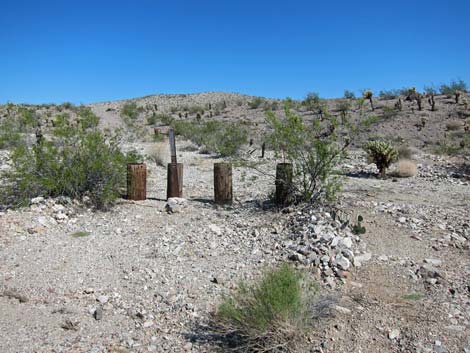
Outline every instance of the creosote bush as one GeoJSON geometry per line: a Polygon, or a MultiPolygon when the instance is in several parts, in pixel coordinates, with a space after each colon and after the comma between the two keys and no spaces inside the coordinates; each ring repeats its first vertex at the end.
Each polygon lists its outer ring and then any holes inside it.
{"type": "Polygon", "coordinates": [[[134,152],[123,153],[119,147],[120,136],[105,137],[103,133],[96,128],[97,124],[85,109],[82,115],[82,124],[75,128],[71,128],[68,120],[63,116],[56,120],[56,124],[51,137],[47,139],[43,138],[31,147],[24,143],[12,149],[10,157],[12,168],[4,173],[4,182],[0,188],[0,204],[2,208],[25,206],[29,204],[31,198],[39,196],[50,197],[66,196],[75,199],[80,199],[86,196],[97,209],[107,209],[119,196],[125,185],[126,177],[126,163],[138,162],[139,156],[134,152]]]}
{"type": "Polygon", "coordinates": [[[390,144],[384,141],[369,141],[364,147],[364,149],[367,153],[370,161],[376,164],[379,171],[379,173],[382,178],[385,177],[387,168],[397,159],[398,153],[396,149],[390,144]]]}
{"type": "Polygon", "coordinates": [[[308,332],[312,325],[312,315],[311,308],[318,287],[307,279],[307,275],[285,264],[278,268],[266,271],[261,279],[251,284],[240,283],[237,290],[230,295],[225,297],[213,317],[213,327],[217,333],[223,337],[222,346],[227,350],[238,352],[298,352],[305,343],[308,332]]]}
{"type": "Polygon", "coordinates": [[[305,122],[301,116],[294,113],[286,106],[284,119],[279,118],[274,112],[266,112],[266,119],[271,131],[266,138],[267,142],[274,150],[277,157],[282,157],[283,161],[292,163],[294,180],[293,191],[297,200],[310,202],[322,198],[332,199],[340,187],[339,179],[333,176],[333,170],[345,154],[350,139],[340,140],[336,132],[339,125],[336,119],[331,117],[322,124],[318,118],[311,123],[305,122]]]}
{"type": "Polygon", "coordinates": [[[183,136],[187,139],[202,147],[204,152],[213,153],[217,153],[223,156],[234,156],[238,154],[242,145],[246,144],[248,141],[248,130],[236,123],[228,123],[216,120],[205,122],[197,122],[182,120],[176,120],[171,122],[176,134],[183,136]]]}

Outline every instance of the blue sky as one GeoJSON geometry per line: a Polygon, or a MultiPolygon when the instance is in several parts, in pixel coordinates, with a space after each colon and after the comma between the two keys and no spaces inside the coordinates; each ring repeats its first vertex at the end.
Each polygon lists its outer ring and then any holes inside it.
{"type": "Polygon", "coordinates": [[[159,93],[188,93],[206,91],[226,91],[282,98],[286,97],[301,98],[311,91],[317,92],[323,97],[340,97],[346,88],[357,92],[367,87],[376,90],[437,84],[460,78],[470,83],[470,0],[430,1],[354,1],[254,1],[179,1],[142,0],[130,1],[47,1],[0,0],[0,104],[8,101],[32,103],[61,102],[86,103],[135,97],[159,93]]]}

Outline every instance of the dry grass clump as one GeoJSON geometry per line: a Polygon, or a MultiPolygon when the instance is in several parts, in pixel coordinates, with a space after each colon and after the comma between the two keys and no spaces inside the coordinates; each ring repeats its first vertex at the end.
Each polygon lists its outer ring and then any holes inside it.
{"type": "Polygon", "coordinates": [[[150,160],[156,163],[157,166],[165,166],[170,162],[170,158],[169,147],[167,142],[157,142],[153,144],[152,145],[152,146],[148,148],[147,152],[146,152],[150,160]]]}
{"type": "Polygon", "coordinates": [[[417,175],[417,166],[415,162],[411,160],[407,159],[401,159],[403,160],[399,160],[396,173],[398,177],[413,177],[417,175]]]}
{"type": "Polygon", "coordinates": [[[213,328],[222,339],[218,342],[225,351],[240,352],[299,352],[306,342],[307,332],[311,330],[312,318],[311,309],[315,292],[317,288],[313,283],[306,280],[306,275],[288,265],[284,265],[278,268],[267,271],[260,280],[252,284],[240,283],[238,289],[224,300],[214,315],[213,328]]]}
{"type": "Polygon", "coordinates": [[[449,131],[456,131],[460,130],[463,126],[463,124],[459,121],[451,121],[447,123],[446,124],[446,129],[449,131]]]}

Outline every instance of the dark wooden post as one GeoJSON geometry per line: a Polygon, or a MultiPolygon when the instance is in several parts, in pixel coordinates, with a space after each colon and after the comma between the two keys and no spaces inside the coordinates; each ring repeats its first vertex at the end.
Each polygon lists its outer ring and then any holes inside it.
{"type": "Polygon", "coordinates": [[[167,170],[167,199],[173,197],[183,197],[183,163],[168,163],[167,170]]]}
{"type": "Polygon", "coordinates": [[[143,163],[127,164],[127,198],[130,200],[146,200],[146,179],[147,175],[146,164],[143,163]]]}
{"type": "Polygon", "coordinates": [[[275,200],[276,204],[280,205],[284,205],[289,204],[292,200],[293,186],[292,182],[293,176],[293,168],[291,163],[279,163],[276,167],[276,177],[275,184],[276,188],[275,195],[275,200]]]}
{"type": "Polygon", "coordinates": [[[232,175],[232,165],[229,163],[214,163],[214,186],[215,204],[231,204],[233,200],[232,175]]]}
{"type": "Polygon", "coordinates": [[[265,143],[264,141],[261,147],[262,151],[261,149],[261,158],[264,158],[265,152],[265,146],[266,148],[265,143]]]}
{"type": "Polygon", "coordinates": [[[177,163],[176,146],[174,131],[173,129],[170,129],[168,133],[169,133],[169,139],[171,159],[171,163],[168,164],[167,171],[167,199],[173,197],[183,197],[183,163],[177,163]]]}

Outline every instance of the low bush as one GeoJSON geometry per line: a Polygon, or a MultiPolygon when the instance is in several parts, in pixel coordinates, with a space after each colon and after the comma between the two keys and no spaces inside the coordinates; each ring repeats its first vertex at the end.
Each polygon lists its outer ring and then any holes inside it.
{"type": "Polygon", "coordinates": [[[384,141],[369,141],[364,147],[364,149],[368,155],[369,161],[375,163],[379,171],[380,176],[383,178],[385,177],[387,168],[397,159],[398,153],[394,147],[390,144],[384,141]]]}
{"type": "Polygon", "coordinates": [[[65,196],[75,199],[81,199],[86,195],[97,209],[107,209],[119,197],[126,180],[126,163],[135,162],[140,158],[135,152],[123,153],[119,148],[120,137],[115,135],[107,139],[94,125],[81,126],[71,129],[66,118],[57,119],[52,138],[48,140],[44,139],[29,148],[26,144],[21,144],[13,149],[11,153],[11,169],[4,173],[4,183],[0,188],[0,204],[4,207],[18,207],[28,205],[31,199],[38,196],[51,197],[65,196]]]}
{"type": "Polygon", "coordinates": [[[362,126],[365,126],[363,127],[367,128],[376,123],[381,120],[380,119],[377,115],[370,115],[361,122],[362,126]]]}
{"type": "Polygon", "coordinates": [[[415,162],[411,160],[408,159],[398,160],[397,170],[396,172],[397,176],[402,177],[412,177],[416,176],[417,172],[417,166],[415,162]]]}
{"type": "Polygon", "coordinates": [[[196,122],[181,120],[176,120],[172,125],[177,135],[183,136],[189,140],[202,147],[202,149],[209,153],[217,153],[223,156],[232,156],[237,155],[242,145],[246,144],[248,141],[248,133],[247,129],[235,123],[228,123],[220,121],[196,122]]]}
{"type": "Polygon", "coordinates": [[[147,154],[150,160],[154,162],[157,166],[161,166],[165,167],[170,161],[170,155],[168,142],[161,141],[154,144],[148,149],[147,154]]]}
{"type": "Polygon", "coordinates": [[[213,318],[213,326],[219,334],[225,338],[222,344],[224,349],[236,352],[297,352],[305,345],[309,330],[312,326],[312,316],[311,307],[318,287],[308,280],[305,274],[287,265],[283,265],[276,269],[266,271],[260,280],[251,284],[240,283],[237,290],[223,300],[213,318]]]}
{"type": "Polygon", "coordinates": [[[133,103],[126,103],[122,106],[121,111],[121,116],[129,118],[134,121],[143,110],[143,108],[142,107],[138,107],[136,103],[132,102],[133,103]]]}
{"type": "Polygon", "coordinates": [[[250,109],[257,109],[261,107],[265,102],[265,99],[264,99],[260,97],[256,97],[249,101],[248,100],[248,105],[250,109]]]}
{"type": "Polygon", "coordinates": [[[354,92],[350,90],[345,90],[344,93],[343,97],[346,99],[355,99],[356,97],[354,92]]]}

